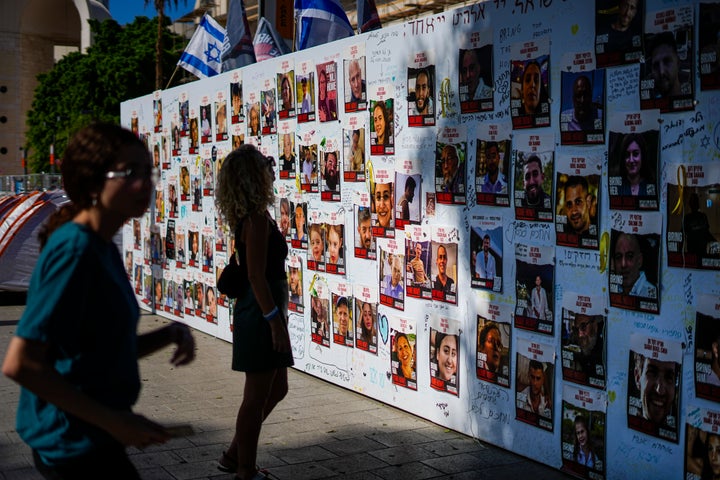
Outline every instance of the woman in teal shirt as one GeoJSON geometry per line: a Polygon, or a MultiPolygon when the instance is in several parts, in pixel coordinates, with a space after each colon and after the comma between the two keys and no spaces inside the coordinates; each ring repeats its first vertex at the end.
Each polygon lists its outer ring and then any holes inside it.
{"type": "Polygon", "coordinates": [[[112,124],[93,124],[79,131],[68,144],[61,167],[65,189],[72,203],[52,215],[40,239],[43,248],[32,276],[25,310],[8,350],[2,368],[4,374],[22,386],[17,415],[17,432],[33,450],[36,468],[48,479],[120,478],[125,479],[140,478],[124,452],[126,446],[143,447],[170,439],[167,429],[131,411],[140,391],[138,359],[172,343],[178,346],[171,360],[174,365],[184,365],[194,360],[194,339],[185,325],[173,324],[143,335],[136,335],[139,309],[112,236],[128,219],[142,215],[150,202],[155,172],[147,149],[132,132],[112,124]]]}

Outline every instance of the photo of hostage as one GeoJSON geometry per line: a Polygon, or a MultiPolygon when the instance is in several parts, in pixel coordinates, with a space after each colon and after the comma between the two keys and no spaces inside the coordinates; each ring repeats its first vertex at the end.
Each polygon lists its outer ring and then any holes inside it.
{"type": "MultiPolygon", "coordinates": [[[[401,255],[393,255],[388,257],[390,272],[383,275],[381,283],[381,293],[398,300],[403,300],[404,296],[403,271],[401,255]]],[[[386,263],[385,267],[389,266],[386,263]]]]}
{"type": "Polygon", "coordinates": [[[350,327],[352,320],[351,320],[349,303],[347,297],[343,296],[338,296],[335,307],[335,315],[336,319],[334,327],[335,327],[335,342],[345,344],[349,341],[351,346],[353,337],[352,330],[350,327]]]}
{"type": "Polygon", "coordinates": [[[481,193],[494,193],[507,194],[507,182],[504,173],[500,172],[499,167],[500,155],[498,142],[494,141],[485,142],[485,168],[486,172],[482,180],[481,193]]]}
{"type": "Polygon", "coordinates": [[[226,156],[218,178],[215,201],[218,211],[235,235],[235,250],[246,267],[246,272],[241,272],[250,286],[236,300],[232,321],[233,328],[232,369],[245,373],[244,391],[235,424],[235,432],[228,448],[218,459],[220,468],[243,479],[255,478],[259,473],[257,462],[258,442],[263,422],[288,392],[288,367],[294,364],[287,324],[289,291],[285,267],[288,247],[284,238],[268,210],[274,202],[273,184],[275,177],[271,162],[252,145],[244,145],[226,156]]]}
{"type": "MultiPolygon", "coordinates": [[[[542,362],[535,360],[529,360],[527,375],[528,382],[526,387],[518,393],[517,406],[521,409],[538,414],[547,418],[552,418],[552,397],[546,393],[546,372],[545,366],[542,362]]],[[[522,382],[518,378],[519,386],[522,382]]]]}
{"type": "Polygon", "coordinates": [[[407,272],[410,276],[412,285],[417,286],[421,285],[425,286],[429,284],[429,278],[426,272],[425,266],[422,258],[423,254],[423,247],[421,242],[416,242],[413,249],[414,255],[412,259],[407,264],[407,272]]]}
{"type": "Polygon", "coordinates": [[[281,74],[280,86],[281,110],[286,112],[294,110],[294,97],[289,73],[281,74]]]}
{"type": "Polygon", "coordinates": [[[596,126],[596,120],[602,120],[603,116],[603,112],[600,104],[593,102],[593,87],[589,76],[584,74],[577,76],[573,83],[572,94],[572,99],[573,109],[565,110],[561,113],[561,126],[563,131],[583,131],[588,132],[602,129],[602,124],[596,126]]]}
{"type": "Polygon", "coordinates": [[[357,300],[359,306],[360,316],[359,322],[360,328],[359,340],[361,340],[367,344],[376,346],[377,342],[377,331],[375,323],[375,317],[372,304],[368,302],[362,302],[361,300],[357,300]]]}
{"type": "Polygon", "coordinates": [[[417,184],[415,180],[412,176],[408,176],[406,180],[405,185],[404,193],[401,197],[398,203],[400,211],[400,219],[405,220],[410,220],[410,205],[413,201],[415,196],[415,191],[417,184]]]}
{"type": "Polygon", "coordinates": [[[530,296],[530,310],[527,315],[532,318],[546,320],[552,320],[552,312],[548,303],[548,298],[546,290],[542,286],[542,278],[538,275],[537,275],[534,282],[535,286],[531,291],[530,296]]]}
{"type": "Polygon", "coordinates": [[[621,184],[617,194],[623,196],[642,196],[655,195],[654,186],[654,173],[656,161],[650,158],[646,141],[643,135],[639,133],[630,133],[623,136],[619,149],[616,153],[615,170],[615,175],[621,176],[621,184]]]}
{"type": "Polygon", "coordinates": [[[362,71],[359,59],[353,59],[349,61],[348,70],[348,77],[350,96],[350,102],[355,103],[360,103],[366,101],[366,83],[362,76],[362,71]]]}
{"type": "Polygon", "coordinates": [[[369,207],[358,207],[357,220],[357,226],[356,247],[363,248],[367,251],[371,251],[374,250],[374,242],[372,232],[371,219],[371,215],[369,207]]]}
{"type": "MultiPolygon", "coordinates": [[[[708,256],[710,254],[708,246],[717,242],[714,236],[711,232],[711,227],[706,214],[700,211],[700,202],[698,193],[692,192],[688,199],[688,206],[690,211],[686,213],[683,218],[683,231],[685,235],[685,248],[688,253],[694,254],[700,257],[708,256]]],[[[718,220],[716,217],[716,224],[718,220]]]]}
{"type": "Polygon", "coordinates": [[[375,139],[375,145],[392,146],[391,137],[392,121],[390,113],[384,101],[376,101],[372,110],[373,130],[376,134],[375,139]]]}
{"type": "Polygon", "coordinates": [[[462,170],[460,167],[457,149],[454,145],[447,144],[442,148],[439,160],[442,174],[442,181],[439,190],[440,192],[451,193],[455,194],[464,192],[464,163],[462,170]]]}
{"type": "Polygon", "coordinates": [[[621,277],[621,281],[615,285],[617,292],[627,295],[657,299],[657,286],[649,280],[644,269],[646,254],[650,254],[649,247],[642,248],[647,244],[642,236],[612,230],[611,240],[611,292],[613,286],[612,275],[621,277]]]}
{"type": "Polygon", "coordinates": [[[433,98],[433,87],[431,81],[431,76],[429,68],[423,68],[418,71],[415,78],[414,95],[414,102],[410,105],[408,114],[411,116],[422,115],[432,116],[434,113],[433,98]]]}
{"type": "Polygon", "coordinates": [[[478,350],[479,368],[483,368],[493,373],[500,374],[504,374],[502,369],[503,363],[506,359],[503,354],[503,347],[501,331],[497,322],[491,321],[487,321],[480,329],[478,335],[478,350]]]}
{"type": "MultiPolygon", "coordinates": [[[[89,475],[136,480],[142,478],[126,453],[126,447],[144,448],[169,441],[173,436],[167,428],[132,410],[139,396],[142,382],[138,360],[170,345],[176,345],[169,361],[174,368],[191,363],[195,357],[195,342],[187,326],[172,321],[165,327],[137,334],[140,310],[113,237],[130,219],[144,216],[155,187],[152,159],[144,143],[131,131],[111,123],[93,123],[74,133],[67,144],[60,167],[64,189],[70,201],[51,215],[38,234],[41,251],[34,270],[23,313],[8,344],[1,373],[21,386],[15,425],[18,436],[31,448],[34,466],[45,479],[83,479],[89,475]]],[[[147,289],[152,280],[149,275],[145,280],[147,289]]],[[[5,406],[7,416],[11,407],[5,406]]]]}
{"type": "Polygon", "coordinates": [[[530,155],[523,165],[523,186],[525,193],[522,202],[522,207],[541,208],[550,208],[551,204],[551,197],[544,191],[543,184],[545,180],[542,162],[540,158],[536,155],[530,155]]]}
{"type": "Polygon", "coordinates": [[[650,69],[646,78],[653,81],[652,97],[657,99],[678,96],[692,93],[689,68],[686,70],[682,68],[675,36],[673,32],[665,32],[648,36],[646,50],[646,56],[649,60],[648,65],[650,69]]]}
{"type": "Polygon", "coordinates": [[[596,197],[589,192],[589,186],[586,178],[581,176],[570,176],[564,184],[564,208],[562,213],[567,219],[568,233],[572,233],[582,236],[593,236],[597,235],[596,227],[597,203],[596,197]],[[589,230],[593,227],[592,232],[589,230]]]}
{"type": "Polygon", "coordinates": [[[481,55],[483,48],[462,50],[461,48],[459,52],[460,61],[459,70],[460,74],[459,79],[460,102],[493,98],[493,89],[486,84],[486,78],[490,77],[483,67],[485,63],[489,66],[489,62],[482,62],[481,55]]]}
{"type": "Polygon", "coordinates": [[[690,478],[704,480],[716,480],[720,479],[720,434],[714,433],[686,424],[686,470],[686,478],[690,478]]]}
{"type": "Polygon", "coordinates": [[[373,202],[376,215],[376,221],[375,225],[386,228],[393,228],[393,183],[375,183],[374,186],[373,202]]]}
{"type": "Polygon", "coordinates": [[[475,256],[475,271],[474,271],[476,278],[494,280],[497,275],[495,258],[493,254],[490,250],[491,239],[489,234],[484,234],[481,250],[478,251],[475,256]]]}
{"type": "Polygon", "coordinates": [[[665,361],[649,358],[640,353],[630,350],[631,367],[628,390],[628,416],[639,416],[651,422],[658,427],[677,431],[677,396],[679,385],[680,365],[672,361],[665,361]]]}
{"type": "Polygon", "coordinates": [[[325,162],[323,176],[327,190],[335,192],[334,191],[338,190],[339,178],[339,174],[337,156],[337,152],[327,152],[325,155],[325,162]]]}
{"type": "Polygon", "coordinates": [[[438,290],[447,293],[454,293],[456,289],[454,279],[448,275],[447,269],[448,263],[448,257],[447,248],[443,245],[438,245],[436,256],[436,263],[437,273],[433,285],[433,290],[438,290]]]}
{"type": "Polygon", "coordinates": [[[525,64],[521,76],[519,90],[513,90],[513,99],[520,99],[520,107],[518,110],[518,115],[531,115],[548,113],[546,110],[548,102],[548,96],[547,87],[544,83],[541,66],[537,60],[531,60],[525,64]]]}
{"type": "Polygon", "coordinates": [[[575,313],[571,326],[571,331],[568,350],[574,351],[573,360],[573,370],[580,371],[589,377],[598,378],[604,378],[604,367],[602,373],[598,373],[597,366],[604,366],[604,321],[602,316],[596,315],[587,315],[579,313],[575,313]]]}
{"type": "Polygon", "coordinates": [[[457,335],[443,333],[438,331],[432,330],[434,334],[434,340],[431,355],[436,367],[435,374],[436,378],[455,386],[458,384],[457,378],[459,355],[459,344],[457,335]]]}
{"type": "Polygon", "coordinates": [[[598,458],[593,449],[591,436],[587,418],[581,415],[577,415],[574,420],[574,435],[573,458],[574,461],[590,468],[594,468],[598,462],[598,458]]]}
{"type": "Polygon", "coordinates": [[[311,296],[311,320],[314,328],[313,330],[313,334],[318,336],[323,344],[329,344],[330,329],[327,312],[326,304],[326,300],[323,300],[316,296],[311,296]]]}
{"type": "Polygon", "coordinates": [[[398,367],[396,371],[394,371],[395,374],[410,380],[415,380],[416,376],[415,367],[415,360],[414,349],[407,335],[402,332],[397,332],[394,337],[394,352],[393,352],[395,359],[398,363],[398,367]]]}

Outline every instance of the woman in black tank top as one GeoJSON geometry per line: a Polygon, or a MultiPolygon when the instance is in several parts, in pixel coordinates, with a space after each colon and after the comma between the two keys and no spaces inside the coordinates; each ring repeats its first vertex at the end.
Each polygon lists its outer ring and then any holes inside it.
{"type": "Polygon", "coordinates": [[[287,367],[294,365],[287,327],[288,288],[285,272],[285,261],[288,251],[285,240],[267,211],[273,202],[274,160],[264,156],[252,145],[244,145],[229,154],[225,160],[218,178],[216,193],[216,203],[219,213],[235,233],[235,244],[244,284],[249,286],[237,297],[233,318],[233,370],[246,372],[243,400],[238,413],[235,434],[229,448],[219,459],[221,470],[236,473],[236,479],[245,480],[266,478],[256,465],[257,445],[263,420],[285,396],[288,390],[287,367]]]}

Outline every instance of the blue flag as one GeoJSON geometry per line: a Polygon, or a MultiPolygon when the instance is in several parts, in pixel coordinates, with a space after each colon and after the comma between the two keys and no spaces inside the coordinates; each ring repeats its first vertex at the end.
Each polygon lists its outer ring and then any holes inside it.
{"type": "Polygon", "coordinates": [[[228,10],[226,27],[227,33],[222,56],[223,63],[222,67],[223,71],[227,71],[245,66],[256,62],[256,59],[246,13],[243,0],[230,0],[228,10]]]}
{"type": "Polygon", "coordinates": [[[338,0],[295,0],[296,21],[296,50],[301,50],[351,36],[354,33],[346,14],[338,0]]]}
{"type": "Polygon", "coordinates": [[[357,11],[358,27],[359,33],[362,33],[382,28],[376,5],[374,0],[357,0],[357,11]]]}
{"type": "Polygon", "coordinates": [[[225,39],[225,29],[206,13],[202,18],[196,30],[181,57],[178,64],[190,72],[201,78],[210,77],[221,73],[222,66],[221,55],[223,46],[225,39]]]}

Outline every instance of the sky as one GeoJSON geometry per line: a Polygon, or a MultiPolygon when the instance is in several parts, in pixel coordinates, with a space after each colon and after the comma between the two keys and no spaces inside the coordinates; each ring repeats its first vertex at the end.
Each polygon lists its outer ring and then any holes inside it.
{"type": "MultiPolygon", "coordinates": [[[[146,9],[144,0],[110,0],[109,4],[111,16],[121,25],[133,22],[136,16],[145,16],[149,18],[153,18],[157,15],[154,6],[154,1],[150,0],[146,9]]],[[[178,7],[174,8],[174,2],[169,2],[173,5],[166,6],[165,10],[165,14],[173,20],[192,10],[195,4],[195,0],[178,0],[178,7]]]]}

